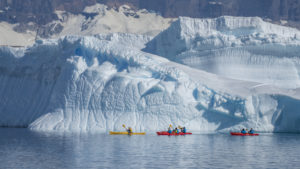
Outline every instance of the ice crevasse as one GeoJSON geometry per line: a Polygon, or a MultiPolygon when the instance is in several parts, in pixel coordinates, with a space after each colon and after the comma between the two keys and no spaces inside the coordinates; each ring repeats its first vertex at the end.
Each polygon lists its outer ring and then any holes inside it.
{"type": "Polygon", "coordinates": [[[207,132],[237,130],[243,127],[252,127],[259,131],[274,132],[300,132],[300,88],[287,89],[252,81],[235,80],[175,62],[160,56],[144,51],[151,42],[151,37],[128,34],[112,34],[110,35],[86,36],[67,36],[59,39],[38,41],[32,47],[15,49],[7,47],[0,47],[0,126],[17,127],[28,127],[33,130],[46,131],[97,131],[104,132],[110,130],[123,130],[122,123],[130,126],[136,131],[150,131],[165,130],[169,124],[185,126],[191,131],[207,132]]]}

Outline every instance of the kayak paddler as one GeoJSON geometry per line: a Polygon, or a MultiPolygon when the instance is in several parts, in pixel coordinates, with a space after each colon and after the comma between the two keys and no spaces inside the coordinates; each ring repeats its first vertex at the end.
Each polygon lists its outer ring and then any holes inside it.
{"type": "Polygon", "coordinates": [[[253,131],[252,127],[248,133],[250,134],[254,134],[254,129],[253,131]]]}
{"type": "Polygon", "coordinates": [[[247,133],[245,129],[243,128],[241,131],[242,134],[246,134],[247,133]]]}
{"type": "Polygon", "coordinates": [[[168,129],[168,133],[171,134],[172,134],[172,125],[170,124],[168,129]]]}
{"type": "Polygon", "coordinates": [[[178,128],[177,127],[174,129],[174,133],[178,134],[179,132],[178,128]]]}
{"type": "Polygon", "coordinates": [[[184,127],[182,127],[181,130],[182,133],[186,133],[186,128],[184,127]]]}
{"type": "Polygon", "coordinates": [[[132,128],[130,127],[129,126],[127,130],[128,134],[132,134],[132,128]]]}
{"type": "Polygon", "coordinates": [[[128,134],[132,134],[133,132],[132,133],[132,128],[130,127],[126,128],[126,127],[123,123],[122,127],[123,125],[123,129],[124,127],[128,133],[128,134]]]}

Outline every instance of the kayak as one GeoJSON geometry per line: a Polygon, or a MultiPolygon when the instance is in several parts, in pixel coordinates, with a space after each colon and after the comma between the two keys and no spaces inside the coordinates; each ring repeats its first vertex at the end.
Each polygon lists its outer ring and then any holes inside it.
{"type": "Polygon", "coordinates": [[[256,133],[252,134],[248,133],[245,134],[236,132],[231,132],[230,131],[231,135],[238,136],[257,136],[260,134],[256,133]]]}
{"type": "Polygon", "coordinates": [[[167,135],[171,136],[184,135],[190,135],[193,133],[185,133],[181,132],[177,133],[173,133],[171,134],[166,131],[160,131],[162,132],[157,132],[157,135],[167,135]]]}
{"type": "MultiPolygon", "coordinates": [[[[128,135],[129,133],[127,132],[118,132],[110,131],[110,135],[128,135]]],[[[131,133],[129,134],[132,135],[143,135],[147,134],[144,132],[138,133],[134,132],[136,133],[131,133]]]]}
{"type": "MultiPolygon", "coordinates": [[[[127,132],[118,132],[110,131],[110,133],[109,131],[110,135],[128,135],[129,133],[127,132]]],[[[142,133],[131,133],[129,134],[132,135],[143,135],[147,134],[144,132],[140,132],[142,133]]]]}

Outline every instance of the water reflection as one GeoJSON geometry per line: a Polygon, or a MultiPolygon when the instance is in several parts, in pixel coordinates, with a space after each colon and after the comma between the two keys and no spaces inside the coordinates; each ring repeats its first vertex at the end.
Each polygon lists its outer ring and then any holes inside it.
{"type": "Polygon", "coordinates": [[[153,134],[142,136],[112,135],[93,133],[43,133],[30,131],[26,129],[12,129],[6,128],[0,130],[0,168],[292,168],[296,166],[300,163],[299,147],[300,135],[294,134],[266,134],[256,137],[248,137],[232,136],[225,134],[209,134],[171,137],[167,136],[157,136],[153,134]]]}

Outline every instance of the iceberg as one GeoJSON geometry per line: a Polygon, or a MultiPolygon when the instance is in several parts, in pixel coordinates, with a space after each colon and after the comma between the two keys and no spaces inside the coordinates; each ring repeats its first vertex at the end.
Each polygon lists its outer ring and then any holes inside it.
{"type": "MultiPolygon", "coordinates": [[[[267,132],[300,132],[300,88],[283,88],[265,83],[231,78],[191,66],[179,63],[170,56],[176,57],[179,49],[165,44],[166,52],[162,47],[149,51],[150,47],[158,38],[141,35],[117,33],[107,35],[85,36],[67,36],[57,39],[39,40],[32,47],[20,48],[0,47],[0,127],[27,127],[33,130],[44,131],[92,131],[105,132],[111,130],[123,130],[122,123],[132,127],[134,131],[153,131],[164,130],[171,124],[175,126],[180,125],[197,132],[226,132],[251,127],[258,131],[267,132]],[[168,56],[165,52],[173,53],[168,56]]],[[[185,45],[185,41],[175,41],[171,42],[185,45]]],[[[235,22],[237,29],[243,25],[235,22]]],[[[196,22],[200,20],[195,19],[183,18],[196,22]]],[[[244,20],[241,18],[229,18],[233,20],[244,20]]],[[[176,28],[172,25],[166,32],[176,28]]],[[[171,38],[181,38],[174,34],[171,38]]],[[[173,24],[184,24],[179,21],[173,24]]],[[[282,58],[275,55],[271,58],[282,58]]],[[[257,45],[259,53],[261,45],[257,45]]],[[[165,39],[166,42],[173,39],[165,39]]],[[[254,44],[252,50],[256,50],[254,44]]],[[[157,36],[162,36],[164,32],[157,36]]],[[[292,47],[295,51],[297,47],[292,47]]],[[[282,28],[283,31],[289,31],[282,28]]]]}
{"type": "Polygon", "coordinates": [[[300,31],[296,29],[273,24],[264,21],[258,17],[234,17],[224,16],[219,18],[209,19],[194,19],[185,17],[181,17],[166,30],[161,33],[148,43],[144,51],[161,56],[165,57],[173,61],[222,76],[235,79],[250,81],[273,85],[283,88],[296,88],[300,87],[300,76],[299,72],[300,68],[300,31]]]}

